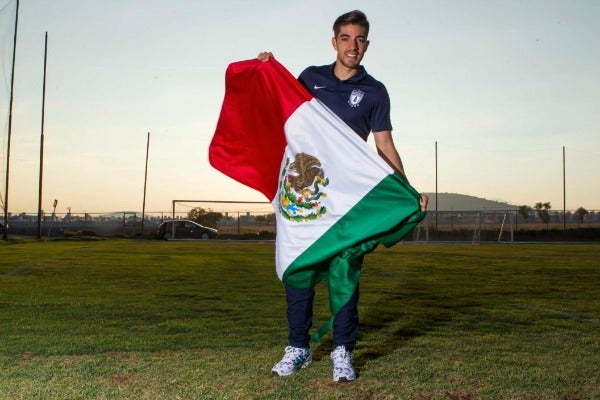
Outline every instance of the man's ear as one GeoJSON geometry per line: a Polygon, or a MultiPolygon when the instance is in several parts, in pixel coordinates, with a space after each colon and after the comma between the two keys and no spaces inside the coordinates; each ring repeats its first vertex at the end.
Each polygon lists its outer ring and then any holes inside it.
{"type": "Polygon", "coordinates": [[[333,49],[337,51],[337,44],[335,36],[334,38],[333,36],[331,40],[333,48],[333,49]]]}

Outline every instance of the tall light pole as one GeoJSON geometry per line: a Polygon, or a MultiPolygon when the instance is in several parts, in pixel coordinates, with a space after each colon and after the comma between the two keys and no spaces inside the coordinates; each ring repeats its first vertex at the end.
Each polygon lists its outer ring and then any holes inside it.
{"type": "Polygon", "coordinates": [[[42,208],[43,167],[44,143],[44,131],[45,109],[46,74],[47,56],[48,33],[46,31],[45,36],[44,63],[43,78],[42,103],[41,129],[40,142],[40,153],[39,182],[38,205],[37,237],[41,240],[41,230],[42,208]]]}
{"type": "Polygon", "coordinates": [[[566,230],[566,167],[565,146],[563,146],[562,149],[563,174],[563,230],[566,230]]]}
{"type": "Polygon", "coordinates": [[[11,81],[10,90],[9,113],[8,125],[7,148],[6,175],[5,184],[4,214],[3,235],[2,233],[3,239],[7,240],[8,226],[9,182],[10,160],[11,137],[12,131],[12,107],[13,103],[14,81],[15,64],[16,54],[17,32],[18,22],[19,0],[16,0],[15,27],[14,34],[13,47],[11,81]]]}
{"type": "Polygon", "coordinates": [[[436,230],[437,232],[438,222],[438,152],[437,141],[435,141],[435,224],[436,230]]]}
{"type": "Polygon", "coordinates": [[[144,234],[145,212],[147,180],[148,164],[149,145],[150,141],[150,133],[149,131],[147,135],[146,158],[145,169],[144,190],[143,196],[142,215],[141,231],[142,237],[144,234]]]}

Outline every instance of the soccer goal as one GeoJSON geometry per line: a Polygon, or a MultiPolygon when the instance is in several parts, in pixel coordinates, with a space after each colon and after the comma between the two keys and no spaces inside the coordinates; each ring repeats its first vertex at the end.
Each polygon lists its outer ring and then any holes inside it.
{"type": "Polygon", "coordinates": [[[172,201],[172,218],[175,219],[179,217],[184,213],[187,214],[192,208],[201,207],[207,210],[224,213],[236,213],[240,212],[249,213],[266,213],[273,212],[273,210],[270,202],[266,201],[233,201],[211,200],[185,200],[177,199],[172,201]]]}
{"type": "Polygon", "coordinates": [[[234,201],[212,200],[178,200],[172,200],[172,219],[187,219],[193,209],[198,208],[202,208],[208,213],[216,213],[220,214],[216,227],[219,231],[219,235],[228,234],[240,235],[241,234],[257,234],[261,232],[275,232],[275,220],[274,211],[271,203],[267,201],[234,201]]]}

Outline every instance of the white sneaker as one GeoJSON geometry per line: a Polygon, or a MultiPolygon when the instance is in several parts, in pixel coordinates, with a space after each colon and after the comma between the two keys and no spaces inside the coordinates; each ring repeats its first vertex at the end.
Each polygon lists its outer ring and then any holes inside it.
{"type": "Polygon", "coordinates": [[[285,353],[283,357],[272,369],[272,373],[281,376],[286,376],[290,375],[299,369],[309,366],[312,362],[312,354],[310,348],[302,348],[287,346],[285,349],[285,353]]]}
{"type": "Polygon", "coordinates": [[[333,380],[336,382],[345,382],[352,381],[356,379],[356,375],[354,369],[352,365],[351,357],[351,353],[343,346],[337,346],[332,352],[330,356],[332,360],[333,364],[333,380]]]}

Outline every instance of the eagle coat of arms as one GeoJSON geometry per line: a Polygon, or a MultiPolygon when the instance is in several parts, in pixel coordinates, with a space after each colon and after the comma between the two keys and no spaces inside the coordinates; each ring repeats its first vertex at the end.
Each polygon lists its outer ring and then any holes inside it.
{"type": "Polygon", "coordinates": [[[279,188],[279,211],[282,216],[290,221],[299,222],[303,222],[313,220],[320,217],[326,213],[327,209],[323,204],[322,206],[320,199],[326,197],[326,193],[321,190],[329,184],[329,179],[325,177],[325,174],[320,161],[315,157],[305,153],[298,153],[294,161],[290,163],[290,159],[286,157],[286,161],[281,173],[279,188]]]}

